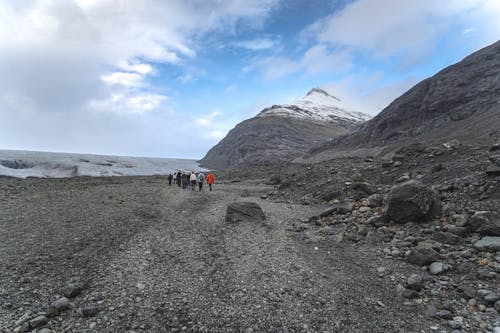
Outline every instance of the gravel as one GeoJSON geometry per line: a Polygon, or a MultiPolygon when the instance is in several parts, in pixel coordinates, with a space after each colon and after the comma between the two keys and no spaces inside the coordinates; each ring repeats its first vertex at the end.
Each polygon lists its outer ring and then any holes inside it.
{"type": "Polygon", "coordinates": [[[213,192],[193,192],[167,186],[163,177],[84,178],[67,179],[0,179],[0,331],[9,332],[26,324],[57,332],[235,332],[281,331],[286,332],[431,332],[432,320],[423,317],[421,305],[400,297],[394,288],[393,274],[418,273],[418,268],[403,261],[397,261],[377,255],[382,245],[341,241],[336,234],[329,238],[315,238],[306,229],[296,232],[303,221],[322,211],[318,206],[260,199],[272,188],[250,179],[235,183],[217,183],[213,192]],[[224,221],[227,205],[239,201],[244,190],[250,195],[244,200],[259,203],[266,215],[264,222],[228,224],[224,221]],[[54,300],[60,300],[66,295],[62,313],[47,317],[45,312],[54,300]]]}

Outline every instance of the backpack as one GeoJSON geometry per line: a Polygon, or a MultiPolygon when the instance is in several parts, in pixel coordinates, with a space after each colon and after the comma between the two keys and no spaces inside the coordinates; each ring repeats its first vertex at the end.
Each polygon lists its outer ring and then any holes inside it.
{"type": "Polygon", "coordinates": [[[203,174],[200,174],[199,177],[199,181],[202,182],[204,181],[204,177],[203,174]]]}

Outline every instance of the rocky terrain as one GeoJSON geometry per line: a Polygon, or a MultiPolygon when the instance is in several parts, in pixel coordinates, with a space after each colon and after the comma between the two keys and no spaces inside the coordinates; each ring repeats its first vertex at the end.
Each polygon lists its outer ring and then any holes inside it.
{"type": "Polygon", "coordinates": [[[442,332],[500,332],[500,285],[498,281],[500,270],[500,220],[498,208],[500,204],[500,145],[469,145],[451,141],[432,147],[414,144],[400,148],[390,159],[366,158],[341,158],[322,163],[307,165],[283,165],[279,168],[264,168],[233,171],[227,176],[245,179],[257,174],[268,174],[267,183],[276,184],[276,188],[264,196],[270,200],[313,206],[324,205],[324,210],[309,218],[293,224],[298,239],[311,242],[349,243],[356,247],[355,252],[367,246],[371,248],[376,256],[410,264],[414,267],[402,272],[383,265],[378,268],[379,274],[389,280],[406,304],[420,304],[424,315],[436,321],[431,330],[442,332]]]}
{"type": "Polygon", "coordinates": [[[202,165],[212,168],[223,168],[253,164],[273,164],[279,162],[290,161],[302,155],[313,147],[333,138],[346,133],[355,126],[368,119],[367,115],[357,112],[344,110],[341,101],[322,90],[314,88],[304,98],[290,105],[275,105],[260,112],[256,117],[243,121],[228,133],[226,137],[210,150],[201,161],[202,165]]]}
{"type": "Polygon", "coordinates": [[[217,173],[215,191],[200,193],[167,186],[163,177],[124,177],[53,179],[0,179],[0,286],[0,331],[13,332],[234,332],[282,331],[296,332],[498,332],[500,328],[498,275],[500,271],[500,220],[497,214],[500,201],[500,145],[474,146],[452,141],[433,147],[414,145],[403,147],[389,159],[349,157],[311,165],[288,164],[222,171],[217,173]]]}
{"type": "Polygon", "coordinates": [[[425,142],[431,145],[448,140],[455,139],[469,143],[487,143],[500,138],[500,42],[499,41],[470,55],[461,61],[444,69],[432,77],[424,80],[395,100],[386,108],[375,117],[358,127],[353,133],[325,143],[313,149],[310,155],[317,155],[321,154],[323,159],[331,158],[332,153],[342,150],[351,150],[355,148],[366,148],[381,147],[386,150],[390,150],[395,145],[408,144],[415,141],[425,142]]]}

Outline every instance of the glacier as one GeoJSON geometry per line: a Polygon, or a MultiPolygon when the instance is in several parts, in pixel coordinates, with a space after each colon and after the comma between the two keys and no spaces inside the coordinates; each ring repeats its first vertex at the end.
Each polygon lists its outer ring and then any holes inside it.
{"type": "Polygon", "coordinates": [[[163,175],[178,171],[206,171],[206,169],[200,167],[197,161],[192,159],[160,158],[84,154],[62,153],[15,150],[0,150],[0,176],[14,177],[19,178],[35,177],[42,178],[59,178],[83,176],[99,177],[104,176],[130,176],[163,175]]]}

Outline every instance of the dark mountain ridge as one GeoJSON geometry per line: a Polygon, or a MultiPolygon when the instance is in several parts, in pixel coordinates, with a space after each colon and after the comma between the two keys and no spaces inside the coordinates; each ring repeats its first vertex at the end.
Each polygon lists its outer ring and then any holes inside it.
{"type": "Polygon", "coordinates": [[[324,143],[310,151],[309,156],[330,151],[343,150],[351,150],[355,148],[388,147],[395,144],[417,140],[426,142],[430,144],[455,138],[466,142],[471,141],[491,141],[491,137],[498,138],[500,134],[500,41],[471,54],[461,61],[442,70],[433,76],[422,81],[394,101],[377,116],[361,125],[353,132],[324,143]]]}

